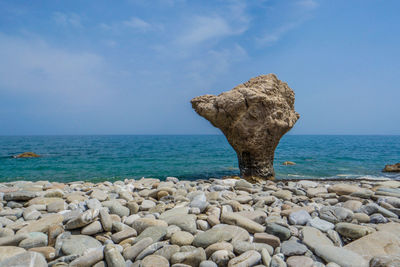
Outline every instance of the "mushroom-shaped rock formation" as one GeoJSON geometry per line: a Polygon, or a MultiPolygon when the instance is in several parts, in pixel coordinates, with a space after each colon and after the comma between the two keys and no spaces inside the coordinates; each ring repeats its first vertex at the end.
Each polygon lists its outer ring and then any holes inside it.
{"type": "Polygon", "coordinates": [[[285,82],[281,81],[273,74],[259,76],[251,79],[247,82],[239,85],[232,89],[217,96],[211,95],[205,95],[193,98],[191,102],[194,109],[199,115],[205,118],[222,131],[237,154],[241,175],[246,179],[252,182],[270,179],[274,179],[275,174],[273,168],[274,152],[282,136],[290,130],[299,118],[299,114],[295,112],[294,105],[295,98],[294,93],[285,82]]]}

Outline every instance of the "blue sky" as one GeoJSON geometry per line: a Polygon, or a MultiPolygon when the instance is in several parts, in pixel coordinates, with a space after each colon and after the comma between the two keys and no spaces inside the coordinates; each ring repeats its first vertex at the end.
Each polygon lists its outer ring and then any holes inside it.
{"type": "Polygon", "coordinates": [[[296,92],[296,110],[302,115],[291,134],[400,134],[400,28],[400,1],[340,0],[192,1],[187,0],[63,1],[58,0],[40,1],[0,0],[0,135],[27,134],[211,134],[219,132],[191,109],[190,99],[201,94],[218,94],[260,74],[275,73],[296,92]]]}

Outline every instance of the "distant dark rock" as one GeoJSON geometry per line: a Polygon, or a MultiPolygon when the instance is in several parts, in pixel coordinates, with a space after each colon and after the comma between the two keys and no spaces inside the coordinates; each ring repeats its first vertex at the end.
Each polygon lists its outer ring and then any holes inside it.
{"type": "Polygon", "coordinates": [[[383,168],[382,172],[400,172],[400,163],[395,163],[397,164],[390,165],[386,165],[384,169],[383,168]]]}
{"type": "Polygon", "coordinates": [[[25,152],[23,153],[22,153],[18,155],[12,156],[15,158],[36,158],[41,156],[33,152],[25,152]]]}

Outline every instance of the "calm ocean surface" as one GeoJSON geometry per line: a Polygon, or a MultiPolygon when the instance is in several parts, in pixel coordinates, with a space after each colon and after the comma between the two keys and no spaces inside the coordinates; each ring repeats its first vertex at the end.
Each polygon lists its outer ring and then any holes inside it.
{"type": "MultiPolygon", "coordinates": [[[[129,178],[151,177],[164,178],[168,176],[190,179],[217,177],[228,175],[237,175],[239,172],[235,153],[223,135],[141,136],[119,136],[0,136],[0,181],[10,181],[18,179],[62,181],[86,180],[95,181],[129,178]],[[18,159],[9,157],[26,151],[32,151],[43,156],[40,158],[18,159]]],[[[385,174],[380,171],[385,165],[400,162],[400,136],[345,136],[311,135],[286,135],[281,141],[276,151],[275,170],[278,178],[355,178],[363,176],[380,177],[389,177],[400,180],[400,174],[385,174]],[[296,166],[281,166],[282,162],[287,160],[297,162],[296,166]]]]}

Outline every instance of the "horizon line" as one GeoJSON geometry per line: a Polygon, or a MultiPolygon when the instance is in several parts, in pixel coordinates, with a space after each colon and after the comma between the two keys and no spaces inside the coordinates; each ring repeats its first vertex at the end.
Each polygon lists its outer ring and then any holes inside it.
{"type": "MultiPolygon", "coordinates": [[[[177,133],[171,134],[154,134],[148,133],[150,134],[13,134],[15,135],[7,134],[0,134],[0,137],[25,137],[44,136],[42,137],[49,136],[226,136],[222,133],[211,134],[201,134],[203,133],[195,134],[181,134],[177,133]]],[[[285,134],[282,138],[285,136],[400,136],[400,134],[285,134]]]]}

